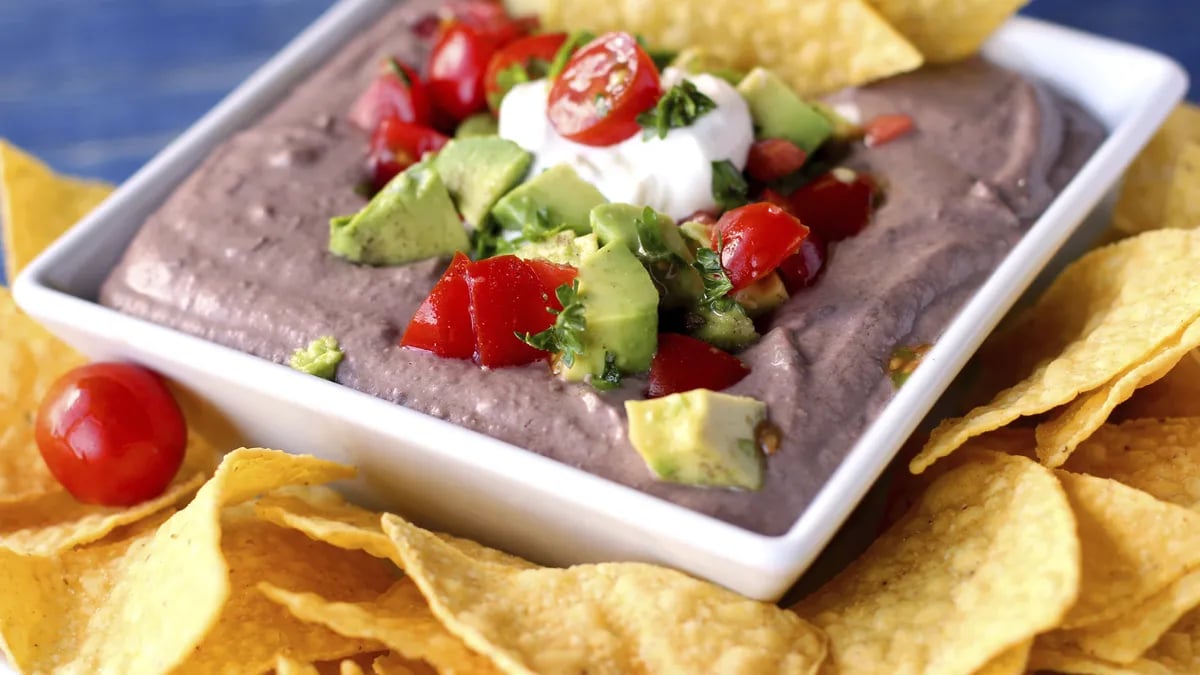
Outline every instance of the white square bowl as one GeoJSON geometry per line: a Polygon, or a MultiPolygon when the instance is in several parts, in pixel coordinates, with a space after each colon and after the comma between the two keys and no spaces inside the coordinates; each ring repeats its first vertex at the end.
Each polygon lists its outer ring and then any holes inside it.
{"type": "Polygon", "coordinates": [[[343,0],[231,95],[136,174],[109,199],[31,265],[14,283],[18,304],[62,338],[95,359],[135,361],[157,370],[206,401],[231,423],[244,442],[322,456],[359,465],[360,478],[344,487],[357,499],[398,510],[421,523],[471,537],[549,564],[639,559],[674,566],[758,599],[775,600],[807,568],[991,329],[1106,194],[1183,93],[1187,79],[1178,65],[1152,52],[1029,19],[1015,18],[995,35],[984,50],[991,60],[1046,82],[1085,105],[1110,131],[1104,143],[953,321],[917,371],[865,433],[786,535],[771,537],[751,532],[443,421],[261,359],[105,308],[95,302],[99,287],[144,221],[218,142],[264,113],[296,83],[392,4],[386,0],[343,0]]]}

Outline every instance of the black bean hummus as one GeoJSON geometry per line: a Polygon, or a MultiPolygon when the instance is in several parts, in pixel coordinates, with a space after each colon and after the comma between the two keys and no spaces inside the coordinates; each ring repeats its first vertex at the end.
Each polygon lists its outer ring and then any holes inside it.
{"type": "Polygon", "coordinates": [[[396,346],[399,336],[446,266],[446,259],[389,268],[358,267],[328,253],[329,216],[354,212],[364,203],[352,188],[362,179],[365,138],[345,120],[348,106],[372,79],[383,54],[421,64],[427,46],[408,29],[435,6],[422,0],[397,7],[303,83],[261,120],[220,145],[147,222],[102,287],[100,301],[109,307],[283,364],[294,350],[323,335],[335,335],[345,352],[337,382],[466,427],[762,534],[779,535],[789,528],[896,390],[886,368],[896,347],[934,342],[955,314],[1097,146],[1104,130],[1079,108],[1037,83],[979,60],[918,71],[835,97],[858,106],[865,120],[882,113],[905,112],[915,120],[916,131],[875,149],[859,146],[844,163],[881,179],[887,197],[863,233],[834,245],[825,274],[816,285],[793,296],[771,319],[761,341],[739,355],[753,372],[729,391],[763,400],[784,437],[780,448],[769,457],[764,488],[753,493],[657,483],[627,438],[623,404],[645,385],[634,380],[608,394],[555,379],[544,364],[495,370],[396,346]]]}

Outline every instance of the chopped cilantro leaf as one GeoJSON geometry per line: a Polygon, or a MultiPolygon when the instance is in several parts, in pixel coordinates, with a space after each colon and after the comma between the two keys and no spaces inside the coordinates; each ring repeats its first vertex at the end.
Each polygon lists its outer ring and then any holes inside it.
{"type": "Polygon", "coordinates": [[[596,36],[589,31],[582,30],[573,32],[559,49],[546,71],[546,77],[552,80],[556,79],[562,72],[573,53],[582,46],[593,40],[596,36]]]}
{"type": "Polygon", "coordinates": [[[619,368],[617,367],[615,354],[609,351],[605,352],[605,364],[602,374],[598,377],[591,377],[591,383],[594,388],[601,391],[606,391],[614,389],[620,386],[622,378],[619,368]]]}
{"type": "Polygon", "coordinates": [[[408,87],[412,87],[413,84],[407,72],[395,58],[388,58],[388,67],[391,72],[396,75],[403,84],[408,87]]]}
{"type": "Polygon", "coordinates": [[[712,162],[712,193],[715,200],[723,210],[729,210],[742,206],[747,203],[748,185],[742,173],[728,160],[712,162]]]}
{"type": "Polygon", "coordinates": [[[674,86],[661,97],[655,107],[640,114],[637,118],[638,124],[644,128],[643,137],[647,139],[654,138],[665,138],[671,128],[686,128],[697,119],[716,108],[715,102],[697,89],[690,80],[684,80],[679,84],[674,86]]]}
{"type": "Polygon", "coordinates": [[[635,225],[637,241],[635,254],[643,261],[651,262],[673,258],[675,254],[669,249],[663,239],[659,223],[659,215],[652,207],[645,207],[643,211],[635,220],[635,225]]]}
{"type": "Polygon", "coordinates": [[[696,255],[695,269],[699,272],[703,282],[704,290],[701,302],[709,306],[716,312],[727,312],[735,301],[727,295],[733,288],[732,284],[722,266],[719,255],[713,250],[706,248],[699,248],[696,255]]]}
{"type": "Polygon", "coordinates": [[[562,364],[569,368],[574,365],[575,358],[583,353],[582,334],[586,327],[584,307],[578,296],[578,281],[574,280],[571,284],[564,284],[556,289],[555,294],[563,308],[561,311],[548,310],[557,315],[554,325],[536,334],[524,333],[516,333],[517,337],[535,348],[545,351],[559,353],[562,364]]]}

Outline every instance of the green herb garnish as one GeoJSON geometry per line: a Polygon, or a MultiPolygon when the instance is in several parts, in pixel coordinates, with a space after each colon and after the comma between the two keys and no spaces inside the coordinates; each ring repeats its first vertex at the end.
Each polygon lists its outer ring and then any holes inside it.
{"type": "Polygon", "coordinates": [[[665,138],[670,129],[687,127],[700,117],[717,107],[715,102],[706,95],[698,90],[690,80],[684,80],[679,84],[674,86],[661,97],[655,107],[637,116],[637,123],[644,128],[643,137],[647,139],[654,138],[665,138]]]}
{"type": "Polygon", "coordinates": [[[906,382],[923,360],[925,356],[931,348],[931,344],[920,344],[913,346],[900,346],[894,350],[888,364],[888,373],[895,387],[899,388],[906,382]]]}
{"type": "Polygon", "coordinates": [[[662,237],[662,233],[659,223],[659,215],[652,207],[645,207],[641,214],[635,219],[635,227],[637,240],[636,244],[637,248],[634,252],[638,258],[646,262],[652,262],[669,259],[677,256],[667,246],[662,237]]]}
{"type": "Polygon", "coordinates": [[[411,88],[413,84],[407,72],[395,58],[388,58],[388,67],[391,72],[396,75],[405,86],[411,88]]]}
{"type": "Polygon", "coordinates": [[[564,284],[556,289],[555,294],[563,308],[561,311],[551,309],[547,311],[557,315],[554,325],[536,334],[516,332],[518,338],[537,349],[545,351],[558,353],[562,364],[568,368],[574,366],[575,358],[583,353],[582,334],[586,327],[584,307],[578,295],[578,279],[569,284],[564,284]]]}
{"type": "Polygon", "coordinates": [[[729,311],[736,302],[727,295],[733,290],[733,286],[721,264],[720,256],[713,250],[701,247],[696,253],[696,262],[692,265],[700,274],[704,288],[704,292],[700,302],[710,307],[716,312],[721,313],[729,311]]]}
{"type": "Polygon", "coordinates": [[[591,383],[594,388],[601,391],[608,391],[616,388],[620,386],[622,379],[621,373],[616,363],[616,357],[614,353],[606,351],[604,368],[600,377],[591,377],[591,383]]]}
{"type": "Polygon", "coordinates": [[[731,161],[726,160],[712,162],[712,192],[714,199],[723,210],[730,210],[745,205],[748,201],[748,185],[743,175],[731,161]]]}
{"type": "Polygon", "coordinates": [[[551,80],[556,79],[562,72],[573,53],[582,46],[593,40],[596,36],[589,31],[581,30],[572,33],[560,48],[547,69],[546,76],[551,80]]]}
{"type": "Polygon", "coordinates": [[[488,95],[488,100],[493,109],[498,109],[503,98],[516,85],[540,79],[545,77],[550,67],[549,63],[542,59],[536,58],[531,58],[525,62],[514,62],[497,73],[496,82],[499,90],[488,95]]]}

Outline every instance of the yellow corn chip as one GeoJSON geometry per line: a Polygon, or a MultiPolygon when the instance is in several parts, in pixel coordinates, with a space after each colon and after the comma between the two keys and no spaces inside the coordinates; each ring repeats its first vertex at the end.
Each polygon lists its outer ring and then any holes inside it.
{"type": "Polygon", "coordinates": [[[973,672],[1038,633],[1056,626],[1076,598],[1080,580],[1080,550],[1068,501],[1051,472],[1026,458],[983,452],[935,481],[914,508],[843,572],[795,608],[827,632],[831,641],[831,663],[837,673],[921,672],[930,675],[973,672]]]}
{"type": "Polygon", "coordinates": [[[1064,673],[1084,675],[1170,675],[1174,672],[1155,663],[1140,661],[1127,665],[1113,664],[1075,651],[1048,646],[1035,645],[1030,654],[1028,669],[1032,672],[1052,671],[1056,673],[1064,673]]]}
{"type": "Polygon", "coordinates": [[[1043,413],[1074,400],[1079,394],[1099,388],[1129,368],[1148,360],[1160,346],[1179,334],[1200,316],[1200,276],[1193,273],[1200,264],[1200,231],[1165,230],[1149,232],[1091,252],[1068,267],[1010,331],[1007,342],[1023,362],[1036,364],[1023,380],[998,394],[990,403],[971,410],[966,417],[942,421],[909,468],[917,474],[964,443],[969,438],[1006,425],[1023,416],[1043,413]]]}
{"type": "Polygon", "coordinates": [[[374,675],[437,675],[436,670],[422,662],[414,662],[396,654],[388,654],[376,658],[372,665],[374,675]]]}
{"type": "Polygon", "coordinates": [[[489,656],[500,669],[509,673],[654,672],[814,673],[824,658],[827,646],[820,632],[794,614],[765,603],[759,603],[670,569],[637,563],[581,565],[565,569],[541,568],[529,569],[473,558],[435,535],[387,514],[382,526],[396,546],[404,567],[443,624],[477,652],[489,656]]]}
{"type": "Polygon", "coordinates": [[[1079,447],[1063,467],[1067,470],[1112,479],[1149,494],[1160,500],[1179,505],[1194,511],[1200,511],[1200,418],[1132,420],[1119,425],[1105,425],[1079,447]]]}
{"type": "Polygon", "coordinates": [[[1200,673],[1200,611],[1194,610],[1186,615],[1174,626],[1149,650],[1138,660],[1138,664],[1154,664],[1167,672],[1180,673],[1200,673]]]}
{"type": "Polygon", "coordinates": [[[1020,675],[1025,672],[1033,642],[1032,640],[1028,640],[1012,647],[1003,652],[974,673],[974,675],[1020,675]]]}
{"type": "Polygon", "coordinates": [[[869,0],[876,10],[921,52],[929,62],[944,63],[962,59],[976,52],[992,33],[1022,6],[1026,4],[1027,0],[869,0]]]}
{"type": "Polygon", "coordinates": [[[1061,466],[1080,443],[1093,434],[1108,418],[1117,405],[1131,397],[1136,389],[1159,380],[1200,344],[1200,321],[1195,321],[1177,338],[1173,339],[1144,361],[1131,367],[1106,384],[1077,398],[1046,422],[1039,425],[1036,431],[1038,457],[1043,464],[1052,467],[1061,466]]]}
{"type": "Polygon", "coordinates": [[[863,0],[808,0],[798,3],[781,0],[747,3],[742,0],[708,0],[704,2],[645,2],[641,0],[620,0],[601,4],[588,0],[548,0],[541,17],[543,26],[554,29],[586,29],[596,31],[624,31],[640,34],[655,46],[678,50],[690,46],[702,46],[717,59],[746,70],[759,65],[772,69],[805,97],[865,83],[915,69],[922,64],[921,54],[863,0]]]}
{"type": "Polygon", "coordinates": [[[1200,228],[1200,140],[1186,144],[1178,159],[1172,184],[1167,193],[1164,217],[1164,227],[1181,228],[1200,228]]]}
{"type": "Polygon", "coordinates": [[[1120,421],[1147,418],[1164,418],[1200,416],[1200,359],[1194,350],[1188,357],[1183,359],[1161,379],[1137,390],[1131,398],[1115,409],[1109,420],[1120,421]]]}
{"type": "Polygon", "coordinates": [[[426,661],[438,671],[449,675],[498,672],[487,658],[471,650],[459,638],[448,631],[433,614],[420,591],[408,578],[395,583],[391,589],[374,601],[358,603],[331,602],[316,594],[289,592],[266,583],[260,584],[259,588],[268,598],[284,607],[300,620],[325,626],[341,635],[356,637],[381,643],[407,659],[426,661]]]}
{"type": "MultiPolygon", "coordinates": [[[[1167,220],[1167,205],[1173,188],[1181,157],[1194,144],[1200,144],[1200,107],[1184,102],[1176,108],[1127,170],[1113,217],[1113,227],[1123,233],[1133,234],[1163,227],[1167,220]]],[[[1191,228],[1200,223],[1192,223],[1191,228]]]]}
{"type": "Polygon", "coordinates": [[[285,655],[278,655],[274,666],[276,675],[319,675],[319,671],[312,663],[302,662],[289,657],[285,655]]]}
{"type": "Polygon", "coordinates": [[[3,229],[5,235],[6,269],[10,281],[39,253],[107,197],[113,188],[107,184],[58,176],[42,163],[0,138],[0,201],[3,205],[3,229]]]}

